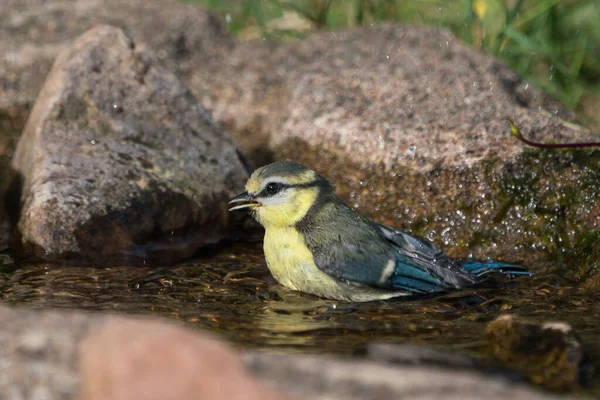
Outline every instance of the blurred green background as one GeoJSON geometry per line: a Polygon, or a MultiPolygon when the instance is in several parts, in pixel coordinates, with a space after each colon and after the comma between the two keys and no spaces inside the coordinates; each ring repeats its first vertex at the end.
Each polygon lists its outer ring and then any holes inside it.
{"type": "Polygon", "coordinates": [[[393,21],[406,24],[427,24],[445,27],[469,44],[502,59],[529,81],[541,87],[568,107],[577,111],[587,125],[597,132],[600,121],[600,0],[369,0],[184,0],[202,5],[221,16],[227,24],[231,32],[240,39],[299,39],[315,29],[339,29],[360,25],[369,25],[384,21],[393,21]]]}

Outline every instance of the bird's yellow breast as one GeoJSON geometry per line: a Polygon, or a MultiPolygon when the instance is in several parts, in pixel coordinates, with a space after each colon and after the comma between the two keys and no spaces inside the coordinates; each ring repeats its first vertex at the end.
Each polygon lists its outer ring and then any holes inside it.
{"type": "Polygon", "coordinates": [[[302,291],[326,297],[332,293],[338,291],[338,283],[332,278],[320,270],[315,264],[313,256],[305,243],[303,236],[293,227],[270,227],[266,229],[264,241],[264,250],[267,264],[272,274],[279,283],[293,290],[302,291]]]}
{"type": "Polygon", "coordinates": [[[398,291],[390,291],[367,287],[359,284],[339,281],[324,273],[316,266],[312,254],[306,245],[302,234],[293,227],[271,227],[266,228],[264,243],[264,250],[267,264],[272,274],[279,283],[293,290],[309,293],[326,298],[351,301],[367,301],[401,296],[408,293],[398,291]]]}

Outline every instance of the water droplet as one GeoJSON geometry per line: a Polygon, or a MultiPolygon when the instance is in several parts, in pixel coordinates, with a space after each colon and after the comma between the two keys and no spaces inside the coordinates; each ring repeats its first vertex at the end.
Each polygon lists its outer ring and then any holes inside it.
{"type": "Polygon", "coordinates": [[[113,103],[111,106],[112,111],[115,113],[119,114],[123,112],[123,107],[117,103],[113,103]]]}

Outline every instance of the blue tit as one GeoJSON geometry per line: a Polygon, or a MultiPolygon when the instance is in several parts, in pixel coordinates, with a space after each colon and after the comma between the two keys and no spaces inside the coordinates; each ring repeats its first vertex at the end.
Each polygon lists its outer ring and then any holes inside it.
{"type": "Polygon", "coordinates": [[[499,262],[483,262],[471,260],[454,261],[432,243],[407,233],[400,232],[390,227],[375,223],[357,213],[338,198],[332,185],[323,177],[299,163],[281,160],[255,170],[247,182],[245,192],[232,199],[230,211],[245,209],[265,228],[264,251],[268,268],[277,281],[288,288],[326,298],[347,301],[368,301],[386,299],[400,296],[440,292],[472,286],[492,272],[512,275],[529,274],[523,267],[499,262]]]}

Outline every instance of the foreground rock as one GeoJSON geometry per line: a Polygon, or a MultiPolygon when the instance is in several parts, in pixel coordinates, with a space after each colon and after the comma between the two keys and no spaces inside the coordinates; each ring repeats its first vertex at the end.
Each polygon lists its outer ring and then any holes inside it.
{"type": "Polygon", "coordinates": [[[161,64],[184,75],[190,70],[205,65],[210,61],[216,61],[232,46],[232,42],[222,25],[212,16],[199,7],[193,5],[165,0],[54,0],[41,2],[34,0],[3,0],[0,5],[0,144],[4,133],[13,144],[11,125],[18,134],[22,130],[29,112],[58,53],[84,32],[99,24],[109,24],[124,29],[140,48],[146,46],[154,53],[161,64]]]}
{"type": "Polygon", "coordinates": [[[165,256],[172,260],[189,255],[201,245],[215,242],[224,237],[231,223],[225,202],[242,189],[247,176],[232,139],[197,102],[184,83],[174,75],[158,65],[144,51],[138,51],[120,29],[101,26],[86,33],[58,58],[36,103],[16,150],[13,165],[23,180],[20,220],[18,224],[19,244],[23,253],[36,257],[51,258],[85,257],[96,261],[116,256],[165,256]]]}
{"type": "Polygon", "coordinates": [[[324,356],[285,356],[266,353],[249,353],[242,357],[229,347],[204,334],[164,323],[85,314],[74,312],[38,311],[0,307],[0,377],[0,398],[88,399],[174,399],[181,400],[202,398],[221,399],[283,399],[290,395],[300,399],[373,399],[406,398],[414,399],[447,398],[533,399],[552,398],[527,387],[472,371],[414,365],[408,366],[390,366],[371,361],[341,360],[324,356]],[[281,394],[268,390],[269,386],[279,389],[281,394]]]}
{"type": "Polygon", "coordinates": [[[537,393],[524,386],[511,383],[501,378],[491,378],[476,372],[460,371],[422,366],[400,366],[392,367],[373,362],[331,359],[315,356],[285,356],[259,353],[248,356],[247,361],[250,367],[259,378],[272,386],[289,392],[299,398],[316,399],[367,399],[379,400],[400,398],[405,399],[539,399],[553,398],[545,394],[537,393]]]}
{"type": "Polygon", "coordinates": [[[538,271],[559,262],[584,274],[600,261],[581,259],[588,251],[600,247],[597,239],[584,246],[582,238],[600,229],[600,152],[532,152],[510,135],[506,118],[511,117],[528,137],[541,141],[566,142],[593,138],[591,134],[563,122],[573,116],[539,92],[498,61],[463,44],[449,33],[429,27],[384,25],[332,33],[322,31],[299,43],[238,45],[210,81],[203,69],[191,77],[191,85],[216,118],[226,122],[247,154],[259,165],[274,159],[291,158],[305,163],[332,179],[343,198],[363,213],[382,222],[423,235],[450,250],[453,256],[496,257],[515,262],[524,261],[538,271]]]}
{"type": "Polygon", "coordinates": [[[81,363],[82,379],[81,400],[127,400],[131,399],[150,400],[236,399],[261,400],[282,400],[285,396],[270,392],[259,385],[256,380],[249,376],[236,352],[216,339],[162,323],[154,322],[130,321],[122,319],[110,320],[100,331],[94,333],[83,343],[81,363]]]}
{"type": "Polygon", "coordinates": [[[79,313],[35,312],[31,310],[9,308],[3,305],[0,308],[0,377],[0,398],[13,399],[67,399],[74,398],[74,392],[80,380],[80,375],[77,367],[79,355],[79,344],[87,334],[101,323],[100,317],[79,313]]]}
{"type": "Polygon", "coordinates": [[[580,387],[581,383],[586,381],[592,371],[592,366],[584,351],[582,343],[573,330],[568,324],[560,322],[552,323],[536,323],[532,321],[523,320],[509,315],[505,315],[491,322],[486,329],[484,337],[487,343],[490,354],[504,364],[520,370],[527,374],[533,382],[555,390],[571,390],[580,387]]]}

